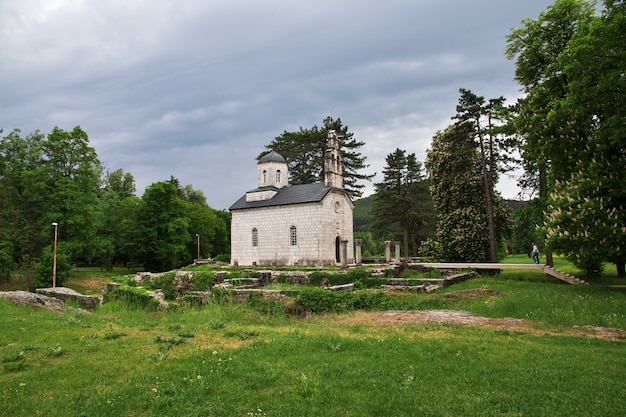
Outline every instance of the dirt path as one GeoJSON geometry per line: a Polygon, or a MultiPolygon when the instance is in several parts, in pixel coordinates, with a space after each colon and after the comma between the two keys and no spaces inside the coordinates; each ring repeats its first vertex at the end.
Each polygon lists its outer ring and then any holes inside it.
{"type": "Polygon", "coordinates": [[[557,335],[563,335],[582,336],[626,342],[626,330],[615,328],[607,328],[588,326],[574,326],[565,332],[557,330],[550,330],[545,326],[539,327],[535,321],[511,318],[489,318],[476,315],[467,311],[444,310],[424,310],[422,311],[397,311],[375,312],[358,312],[351,316],[340,321],[344,324],[355,325],[400,325],[430,323],[444,323],[456,325],[463,325],[487,327],[499,330],[505,330],[542,335],[550,334],[557,335]]]}

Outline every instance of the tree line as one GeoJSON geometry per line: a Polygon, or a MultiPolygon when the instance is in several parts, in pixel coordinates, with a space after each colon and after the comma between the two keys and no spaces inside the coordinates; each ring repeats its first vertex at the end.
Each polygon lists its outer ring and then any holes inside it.
{"type": "Polygon", "coordinates": [[[23,136],[17,128],[1,138],[0,145],[0,272],[4,275],[15,269],[33,269],[38,272],[39,285],[44,285],[51,281],[54,227],[58,233],[57,277],[60,284],[68,274],[70,265],[99,265],[109,270],[114,265],[140,265],[150,270],[163,271],[190,263],[197,254],[198,238],[203,256],[229,254],[229,213],[212,209],[201,191],[195,190],[189,185],[181,186],[175,177],[149,185],[141,197],[137,197],[133,175],[120,169],[110,171],[103,168],[94,148],[90,146],[87,133],[77,126],[71,132],[56,127],[46,135],[38,131],[23,136]]]}
{"type": "MultiPolygon", "coordinates": [[[[505,56],[515,61],[515,77],[526,96],[508,106],[504,97],[486,99],[462,87],[452,125],[434,135],[424,165],[405,150],[397,149],[387,156],[382,182],[374,185],[376,192],[368,204],[372,219],[366,230],[361,230],[363,216],[355,237],[364,239],[364,253],[380,254],[383,240],[404,241],[404,254],[428,254],[442,260],[495,262],[509,252],[528,252],[533,240],[545,251],[549,263],[552,251],[564,255],[589,275],[601,273],[603,262],[615,263],[619,276],[626,276],[626,221],[624,207],[626,203],[626,88],[626,3],[622,0],[605,0],[600,13],[592,0],[557,0],[535,19],[526,19],[508,35],[505,56]],[[519,182],[524,194],[531,197],[528,204],[513,213],[495,188],[500,177],[520,165],[526,172],[519,182]]],[[[329,127],[339,131],[342,150],[348,148],[347,166],[359,169],[368,168],[356,150],[361,145],[340,121],[327,118],[322,127],[284,133],[266,147],[278,149],[295,168],[291,183],[301,183],[320,178],[320,172],[305,173],[308,161],[321,161],[325,135],[329,127]]],[[[372,176],[352,177],[353,171],[347,170],[349,186],[372,176]]],[[[360,197],[360,191],[349,187],[348,192],[352,197],[360,197]]]]}
{"type": "MultiPolygon", "coordinates": [[[[533,240],[545,251],[563,254],[588,274],[601,273],[603,261],[616,263],[619,276],[625,276],[626,225],[624,209],[626,202],[626,93],[626,6],[624,1],[606,0],[600,14],[588,0],[557,0],[535,20],[526,19],[507,36],[506,57],[515,60],[515,76],[526,96],[508,106],[504,97],[486,99],[463,87],[450,126],[434,135],[424,163],[406,150],[396,149],[387,155],[381,183],[375,183],[375,194],[368,200],[371,220],[354,234],[363,240],[364,256],[383,254],[383,240],[401,240],[406,255],[429,255],[444,261],[495,262],[509,252],[527,252],[533,240]],[[519,184],[531,200],[514,214],[495,187],[499,179],[515,166],[523,166],[525,173],[519,184]]],[[[135,263],[156,271],[182,266],[194,257],[198,236],[204,255],[229,253],[229,213],[210,209],[202,192],[179,184],[175,178],[150,185],[142,197],[136,197],[133,176],[120,170],[105,173],[84,131],[77,127],[69,132],[56,128],[46,136],[37,131],[23,137],[18,129],[3,137],[0,148],[0,272],[8,272],[17,265],[45,265],[51,254],[51,222],[58,222],[62,253],[73,262],[96,263],[109,267],[115,263],[135,263]]],[[[363,145],[340,119],[326,118],[321,125],[280,134],[265,147],[279,152],[289,163],[291,185],[323,181],[323,158],[328,130],[338,131],[344,166],[346,193],[355,200],[362,196],[363,181],[371,180],[375,175],[363,173],[369,166],[359,150],[363,145]]]]}

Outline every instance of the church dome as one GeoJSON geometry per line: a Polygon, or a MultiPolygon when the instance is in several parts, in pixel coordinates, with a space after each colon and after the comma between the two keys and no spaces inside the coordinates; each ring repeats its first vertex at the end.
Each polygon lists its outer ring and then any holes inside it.
{"type": "Polygon", "coordinates": [[[270,152],[265,155],[260,159],[258,163],[277,162],[282,163],[286,163],[286,162],[285,158],[273,150],[270,151],[270,152]]]}

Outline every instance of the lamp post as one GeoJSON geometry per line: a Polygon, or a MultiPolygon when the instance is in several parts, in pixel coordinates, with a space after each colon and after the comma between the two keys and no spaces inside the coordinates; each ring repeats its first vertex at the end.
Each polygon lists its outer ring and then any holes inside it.
{"type": "Polygon", "coordinates": [[[57,233],[58,223],[53,221],[52,225],[54,228],[54,239],[53,260],[53,267],[52,284],[52,288],[56,288],[56,266],[57,244],[57,233]]]}
{"type": "Polygon", "coordinates": [[[196,234],[197,240],[197,259],[199,262],[200,258],[200,235],[198,234],[196,234]]]}

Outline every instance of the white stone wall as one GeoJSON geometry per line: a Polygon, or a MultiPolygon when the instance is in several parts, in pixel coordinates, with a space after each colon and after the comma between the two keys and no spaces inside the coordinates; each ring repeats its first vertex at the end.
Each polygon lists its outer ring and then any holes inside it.
{"type": "Polygon", "coordinates": [[[247,202],[256,201],[266,200],[270,199],[276,195],[278,191],[273,190],[270,190],[266,191],[250,192],[246,193],[246,200],[247,202]]]}
{"type": "Polygon", "coordinates": [[[288,166],[286,163],[276,162],[266,162],[258,164],[258,187],[273,186],[280,188],[284,187],[288,185],[288,166]],[[280,181],[277,181],[276,175],[277,171],[280,171],[280,181]],[[263,174],[265,171],[265,177],[263,174]]]}
{"type": "Polygon", "coordinates": [[[335,240],[338,235],[341,240],[347,240],[347,263],[354,263],[353,219],[352,215],[353,205],[343,192],[332,191],[321,202],[258,208],[254,209],[236,210],[232,211],[231,238],[231,263],[242,265],[269,265],[273,263],[280,265],[316,265],[336,263],[335,240]],[[296,226],[298,243],[295,247],[290,245],[290,226],[296,226]],[[258,229],[258,247],[252,247],[252,228],[258,229]]]}

